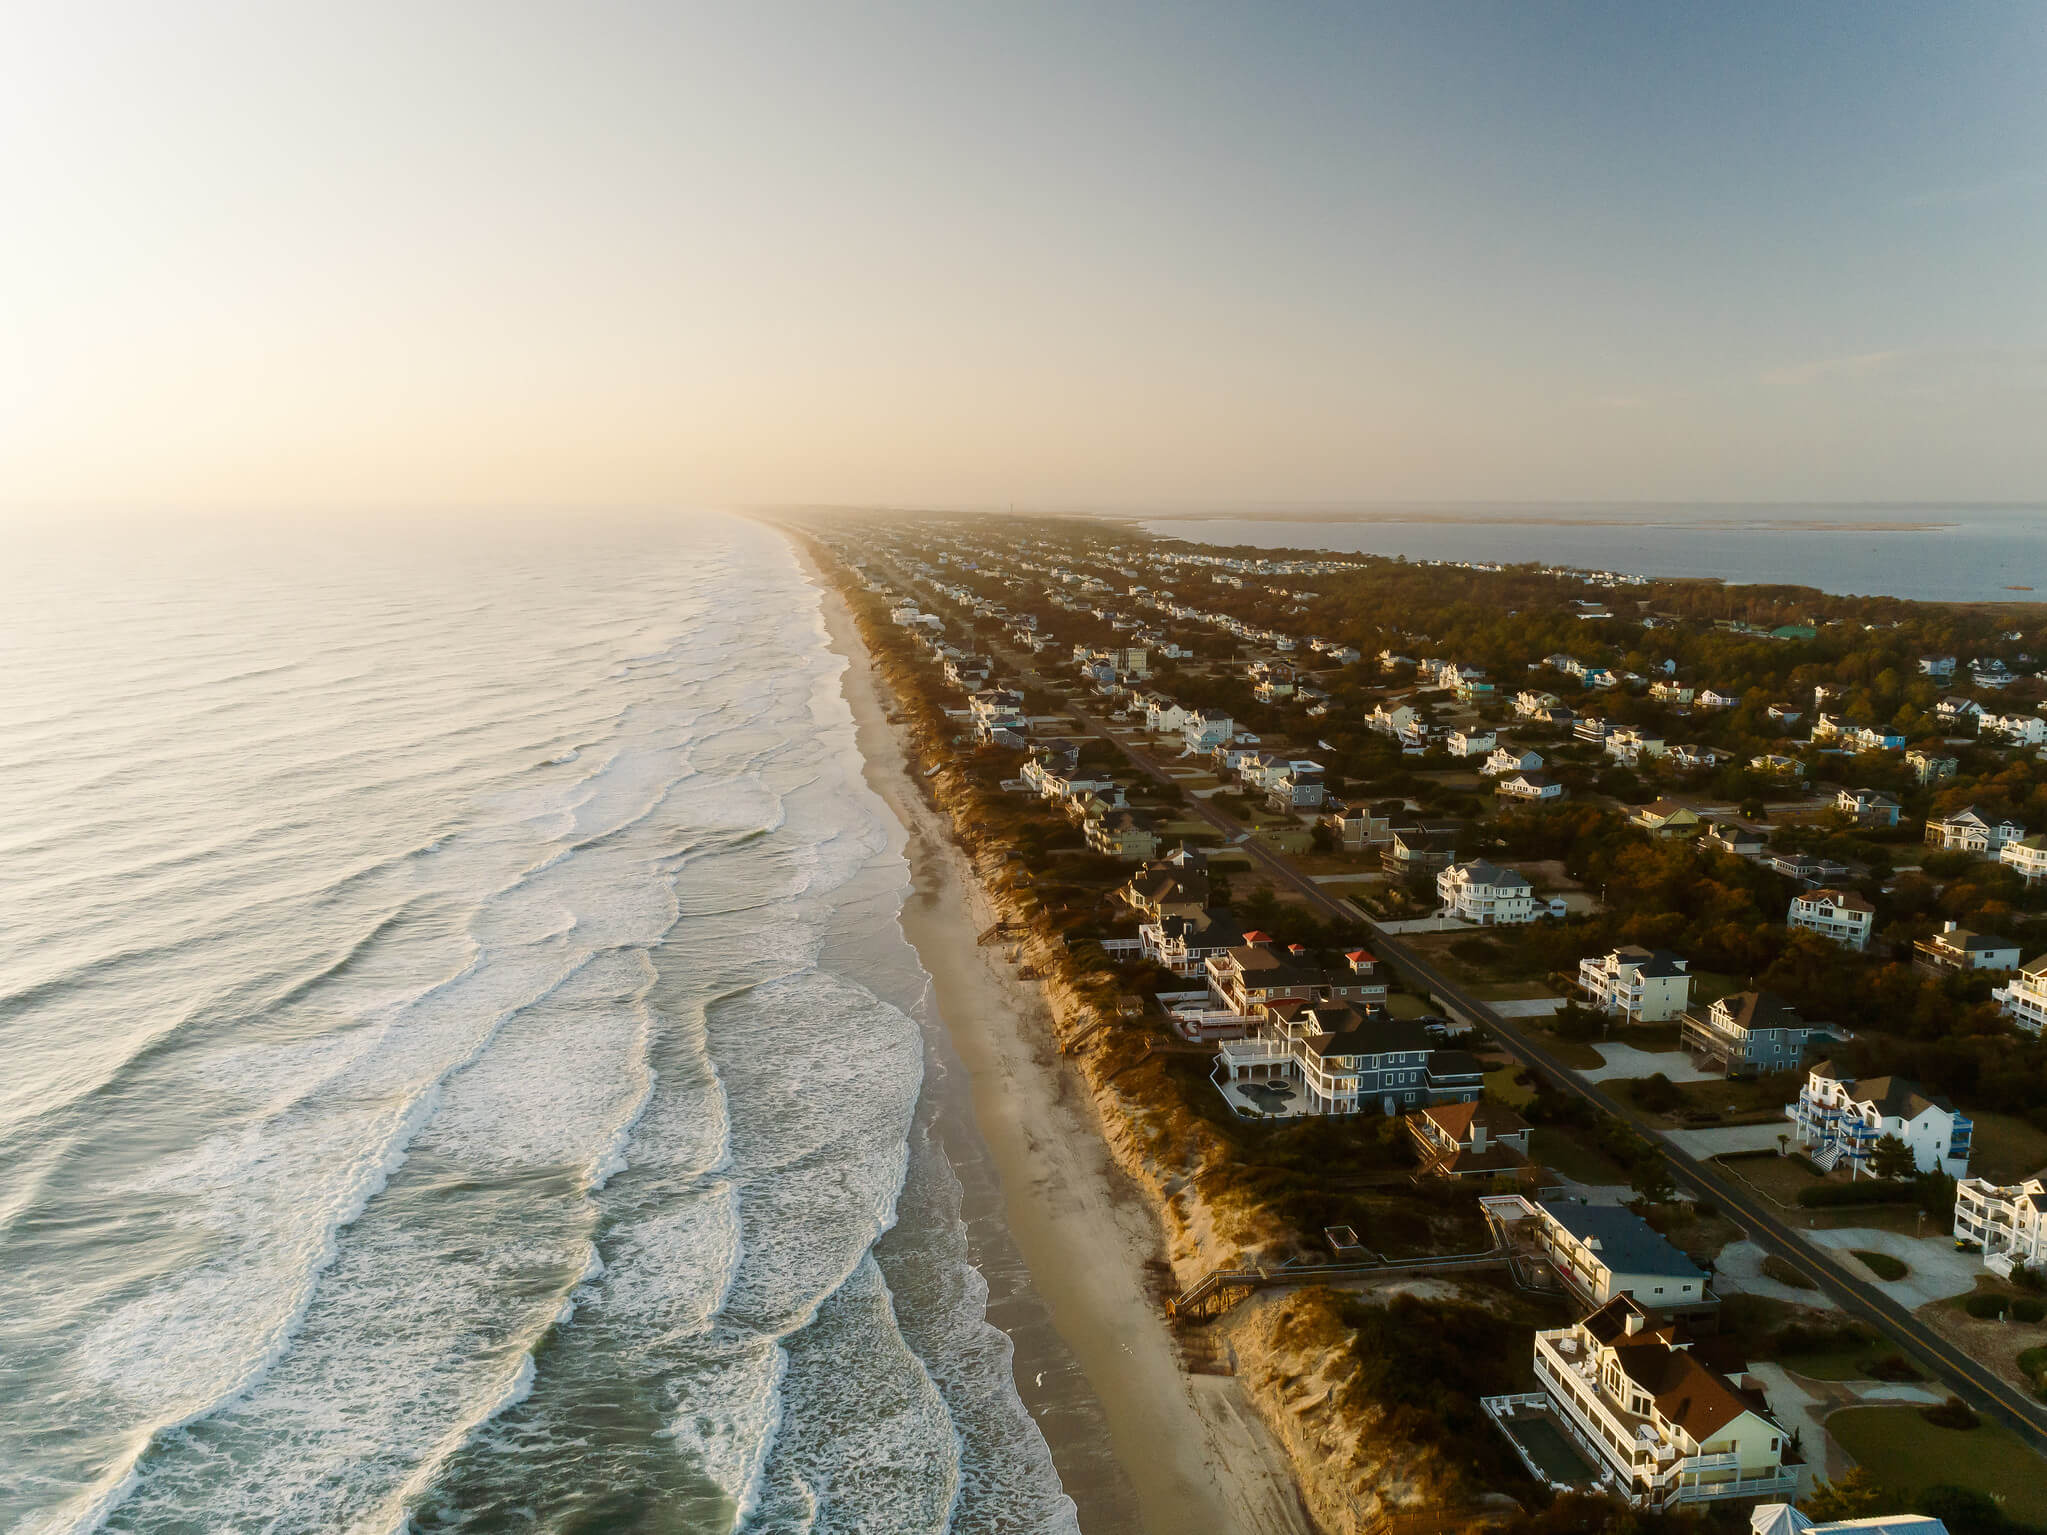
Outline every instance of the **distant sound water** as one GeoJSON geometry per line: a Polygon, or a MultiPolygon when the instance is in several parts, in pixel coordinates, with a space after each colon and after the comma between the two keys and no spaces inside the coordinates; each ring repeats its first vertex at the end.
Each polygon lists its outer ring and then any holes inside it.
{"type": "Polygon", "coordinates": [[[33,1531],[1072,1531],[1074,1520],[967,1255],[958,1185],[920,1110],[928,984],[897,924],[909,876],[862,771],[816,593],[774,533],[736,520],[455,537],[338,533],[270,540],[233,528],[13,543],[1,565],[0,1066],[0,1527],[33,1531]]]}
{"type": "Polygon", "coordinates": [[[1140,525],[1151,534],[1209,544],[1367,553],[1416,560],[1554,564],[1647,576],[1806,586],[1834,594],[1884,595],[1926,601],[1979,602],[2047,602],[2047,506],[1534,503],[1391,505],[1361,510],[1353,521],[1331,511],[1310,519],[1219,517],[1145,519],[1140,525]]]}

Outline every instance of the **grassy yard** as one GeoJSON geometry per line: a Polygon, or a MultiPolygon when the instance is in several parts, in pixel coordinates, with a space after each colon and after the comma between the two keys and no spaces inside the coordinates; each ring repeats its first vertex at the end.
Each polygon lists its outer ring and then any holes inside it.
{"type": "Polygon", "coordinates": [[[2047,1167],[2047,1133],[2014,1116],[1970,1111],[1975,1126],[1970,1171],[2000,1184],[2020,1181],[2047,1167]]]}
{"type": "Polygon", "coordinates": [[[1515,1065],[1509,1065],[1486,1073],[1484,1081],[1486,1095],[1517,1109],[1524,1107],[1535,1098],[1534,1088],[1516,1082],[1521,1068],[1515,1065]]]}
{"type": "MultiPolygon", "coordinates": [[[[1751,1079],[1718,1080],[1675,1084],[1680,1106],[1659,1118],[1663,1124],[1678,1127],[1706,1124],[1737,1125],[1782,1121],[1784,1104],[1797,1096],[1796,1082],[1786,1076],[1751,1079]]],[[[1624,1090],[1626,1083],[1614,1084],[1624,1090]]]]}
{"type": "Polygon", "coordinates": [[[1845,1408],[1828,1416],[1825,1426],[1845,1451],[1883,1483],[1908,1496],[1935,1484],[1959,1484],[1985,1492],[1997,1500],[2012,1519],[2027,1523],[2047,1521],[2047,1464],[2007,1429],[1987,1421],[1974,1430],[1942,1429],[1924,1421],[1916,1407],[1886,1405],[1845,1408]]]}
{"type": "Polygon", "coordinates": [[[1627,1170],[1597,1149],[1575,1138],[1564,1128],[1544,1125],[1536,1128],[1531,1136],[1530,1149],[1532,1159],[1574,1181],[1591,1184],[1625,1184],[1630,1180],[1627,1170]]]}
{"type": "Polygon", "coordinates": [[[1824,1181],[1803,1157],[1752,1157],[1715,1158],[1715,1165],[1750,1185],[1779,1205],[1796,1209],[1798,1192],[1824,1181]]]}
{"type": "Polygon", "coordinates": [[[1878,1361],[1902,1353],[1887,1337],[1870,1342],[1843,1344],[1823,1349],[1784,1354],[1777,1361],[1788,1370],[1812,1379],[1831,1381],[1864,1380],[1875,1378],[1875,1367],[1878,1361]]]}
{"type": "Polygon", "coordinates": [[[1485,1001],[1520,1000],[1534,1000],[1552,997],[1556,994],[1547,984],[1537,981],[1484,983],[1471,988],[1474,995],[1485,1001]]]}

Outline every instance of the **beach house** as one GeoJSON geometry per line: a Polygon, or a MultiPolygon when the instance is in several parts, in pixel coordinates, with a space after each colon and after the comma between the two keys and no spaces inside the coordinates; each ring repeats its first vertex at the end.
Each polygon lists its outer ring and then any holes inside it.
{"type": "Polygon", "coordinates": [[[1993,988],[1991,995],[2016,1028],[2038,1035],[2047,1029],[2047,953],[2024,965],[2004,986],[1993,988]]]}
{"type": "Polygon", "coordinates": [[[1621,1295],[1570,1327],[1536,1332],[1533,1363],[1541,1394],[1485,1399],[1483,1405],[1533,1471],[1547,1481],[1544,1456],[1534,1443],[1534,1419],[1558,1424],[1597,1470],[1587,1481],[1635,1506],[1660,1511],[1709,1502],[1792,1496],[1798,1489],[1797,1467],[1784,1464],[1791,1437],[1770,1415],[1759,1384],[1736,1382],[1699,1359],[1679,1325],[1659,1322],[1642,1306],[1621,1295]]]}
{"type": "Polygon", "coordinates": [[[1866,949],[1871,934],[1875,913],[1874,906],[1857,892],[1836,888],[1819,888],[1795,896],[1789,905],[1786,921],[1789,926],[1817,933],[1840,945],[1859,951],[1866,949]]]}
{"type": "Polygon", "coordinates": [[[1133,862],[1151,859],[1157,853],[1158,839],[1155,826],[1148,816],[1134,810],[1117,809],[1084,820],[1084,833],[1088,846],[1099,854],[1133,862]]]}
{"type": "Polygon", "coordinates": [[[1484,755],[1493,751],[1497,744],[1497,735],[1491,730],[1478,727],[1467,727],[1450,731],[1444,738],[1445,747],[1452,756],[1463,759],[1484,755]]]}
{"type": "Polygon", "coordinates": [[[1229,743],[1235,735],[1235,722],[1226,711],[1206,709],[1194,712],[1182,725],[1183,749],[1189,753],[1206,753],[1221,745],[1229,743]]]}
{"type": "Polygon", "coordinates": [[[1531,923],[1537,915],[1532,883],[1520,872],[1477,860],[1444,868],[1437,876],[1437,890],[1443,914],[1481,925],[1531,923]]]}
{"type": "Polygon", "coordinates": [[[1972,805],[1940,818],[1928,818],[1924,835],[1927,843],[1945,850],[1996,854],[2010,842],[2022,840],[2026,834],[2025,827],[2004,817],[1982,811],[1972,805]]]}
{"type": "Polygon", "coordinates": [[[2019,968],[2021,953],[2017,945],[2003,938],[1974,931],[1949,920],[1944,922],[1941,930],[1928,938],[1914,942],[1914,966],[1926,974],[1939,975],[1986,971],[2001,972],[2019,968]]]}
{"type": "Polygon", "coordinates": [[[2037,834],[2019,840],[2007,842],[2000,851],[2000,861],[2015,871],[2028,886],[2047,880],[2047,835],[2037,834]]]}
{"type": "Polygon", "coordinates": [[[1687,960],[1670,951],[1630,945],[1581,960],[1577,983],[1593,1007],[1633,1023],[1666,1021],[1680,1015],[1688,1004],[1691,981],[1687,960]]]}
{"type": "Polygon", "coordinates": [[[1560,801],[1566,796],[1566,790],[1563,784],[1539,772],[1514,771],[1504,775],[1496,782],[1494,792],[1497,797],[1539,803],[1560,801]]]}
{"type": "Polygon", "coordinates": [[[1953,1234],[1958,1243],[1971,1242],[1979,1245],[1985,1267],[2005,1278],[2020,1265],[2031,1267],[2047,1262],[2047,1186],[2038,1175],[2015,1185],[1995,1185],[1982,1178],[1964,1179],[1957,1184],[1953,1234]]]}
{"type": "Polygon", "coordinates": [[[1836,793],[1835,809],[1863,826],[1888,827],[1897,825],[1901,810],[1900,802],[1893,796],[1871,788],[1843,788],[1836,793]]]}
{"type": "Polygon", "coordinates": [[[1427,1106],[1405,1116],[1404,1123],[1420,1157],[1422,1176],[1458,1178],[1510,1175],[1528,1163],[1531,1127],[1513,1108],[1483,1099],[1427,1106]]]}
{"type": "Polygon", "coordinates": [[[1697,835],[1702,825],[1700,817],[1690,808],[1669,799],[1660,799],[1652,803],[1632,810],[1628,817],[1629,823],[1663,839],[1697,835]]]}
{"type": "Polygon", "coordinates": [[[1540,754],[1532,750],[1517,748],[1501,743],[1488,756],[1480,770],[1483,775],[1496,777],[1503,774],[1541,772],[1545,762],[1540,754]]]}
{"type": "Polygon", "coordinates": [[[1947,780],[1956,776],[1959,768],[1959,759],[1919,750],[1906,752],[1905,761],[1917,783],[1924,785],[1947,780]]]}
{"type": "Polygon", "coordinates": [[[1938,1170],[1958,1179],[1966,1176],[1974,1124],[1941,1096],[1926,1093],[1918,1084],[1901,1077],[1887,1076],[1858,1080],[1837,1074],[1830,1061],[1823,1060],[1810,1067],[1797,1102],[1786,1106],[1786,1116],[1817,1167],[1827,1173],[1845,1161],[1854,1176],[1866,1175],[1877,1143],[1888,1135],[1906,1143],[1920,1172],[1938,1170]]]}
{"type": "Polygon", "coordinates": [[[1286,1115],[1342,1115],[1377,1112],[1390,1116],[1425,1104],[1481,1096],[1483,1074],[1464,1052],[1438,1049],[1433,1034],[1419,1021],[1394,1018],[1379,1008],[1362,1009],[1339,1002],[1269,1008],[1250,1036],[1220,1045],[1214,1081],[1234,1111],[1286,1115]]]}
{"type": "Polygon", "coordinates": [[[1687,1011],[1682,1018],[1681,1046],[1693,1053],[1701,1065],[1714,1065],[1731,1077],[1749,1077],[1799,1069],[1815,1030],[1782,998],[1772,992],[1750,990],[1723,997],[1702,1011],[1687,1011]]]}

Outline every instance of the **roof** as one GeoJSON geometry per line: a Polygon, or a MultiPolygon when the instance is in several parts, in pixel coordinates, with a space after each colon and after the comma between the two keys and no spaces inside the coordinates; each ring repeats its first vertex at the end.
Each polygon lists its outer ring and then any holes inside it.
{"type": "Polygon", "coordinates": [[[1468,1140],[1473,1124],[1482,1124],[1491,1136],[1516,1133],[1528,1128],[1528,1122],[1510,1107],[1481,1100],[1434,1105],[1422,1110],[1423,1114],[1458,1141],[1468,1140]]]}
{"type": "Polygon", "coordinates": [[[1930,1108],[1952,1113],[1952,1104],[1942,1096],[1926,1093],[1920,1084],[1901,1076],[1888,1075],[1853,1081],[1847,1085],[1848,1094],[1857,1104],[1869,1104],[1885,1117],[1910,1121],[1930,1108]]]}
{"type": "Polygon", "coordinates": [[[2000,950],[2016,949],[2017,945],[2010,940],[1960,927],[1955,927],[1935,934],[1933,941],[1944,946],[1972,953],[2000,950]]]}
{"type": "Polygon", "coordinates": [[[1661,978],[1685,975],[1685,961],[1673,951],[1662,949],[1651,950],[1639,945],[1626,945],[1612,951],[1612,957],[1621,961],[1626,968],[1636,969],[1646,978],[1661,978]]]}
{"type": "Polygon", "coordinates": [[[1764,990],[1735,993],[1721,999],[1720,1005],[1726,1008],[1734,1025],[1745,1030],[1806,1027],[1804,1019],[1786,1000],[1774,992],[1764,990]]]}
{"type": "Polygon", "coordinates": [[[1657,1410],[1664,1419],[1682,1428],[1693,1440],[1703,1443],[1744,1414],[1758,1410],[1736,1390],[1731,1382],[1696,1358],[1687,1348],[1672,1347],[1658,1339],[1639,1334],[1617,1349],[1622,1369],[1655,1399],[1657,1410]]]}
{"type": "Polygon", "coordinates": [[[1462,873],[1470,883],[1498,888],[1532,888],[1531,882],[1523,875],[1517,871],[1500,867],[1485,860],[1475,860],[1469,863],[1457,866],[1451,872],[1462,873]]]}
{"type": "Polygon", "coordinates": [[[1311,1053],[1323,1056],[1361,1056],[1428,1051],[1434,1043],[1424,1027],[1414,1020],[1399,1019],[1380,1012],[1362,1013],[1354,1008],[1325,1006],[1314,1009],[1315,1020],[1327,1031],[1306,1041],[1311,1053]]]}
{"type": "Polygon", "coordinates": [[[1828,887],[1811,890],[1799,898],[1804,901],[1817,903],[1824,902],[1835,906],[1840,909],[1874,913],[1874,906],[1857,892],[1828,887]]]}
{"type": "Polygon", "coordinates": [[[1616,1206],[1595,1206],[1564,1202],[1543,1202],[1539,1207],[1545,1215],[1584,1245],[1595,1247],[1602,1261],[1615,1273],[1654,1275],[1687,1279],[1704,1279],[1704,1271],[1633,1212],[1616,1206]]]}

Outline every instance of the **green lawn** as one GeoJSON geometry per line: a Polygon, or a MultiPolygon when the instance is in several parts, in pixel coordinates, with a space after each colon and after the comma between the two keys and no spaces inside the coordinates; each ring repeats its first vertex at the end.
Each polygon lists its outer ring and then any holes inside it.
{"type": "Polygon", "coordinates": [[[1852,1253],[1877,1279],[1889,1282],[1901,1280],[1911,1272],[1907,1264],[1888,1254],[1876,1251],[1857,1249],[1852,1253]]]}
{"type": "Polygon", "coordinates": [[[1484,1079],[1485,1090],[1488,1096],[1517,1109],[1522,1108],[1535,1097],[1534,1089],[1515,1081],[1521,1070],[1518,1065],[1509,1065],[1487,1073],[1484,1079]]]}
{"type": "Polygon", "coordinates": [[[1630,1180],[1627,1170],[1595,1148],[1571,1137],[1564,1129],[1552,1126],[1540,1126],[1533,1131],[1530,1144],[1532,1160],[1576,1181],[1591,1184],[1625,1184],[1630,1180]]]}
{"type": "Polygon", "coordinates": [[[1777,1361],[1788,1370],[1815,1380],[1835,1381],[1866,1380],[1873,1378],[1872,1366],[1876,1360],[1900,1351],[1887,1342],[1867,1343],[1785,1355],[1777,1361]]]}
{"type": "Polygon", "coordinates": [[[1977,1489],[1997,1499],[2010,1517],[2025,1523],[2047,1522],[2047,1463],[2007,1429],[1987,1421],[1974,1430],[1942,1429],[1926,1422],[1914,1406],[1887,1405],[1845,1408],[1827,1417],[1826,1427],[1843,1449],[1884,1484],[1910,1496],[1931,1485],[1957,1484],[1977,1489]]]}

